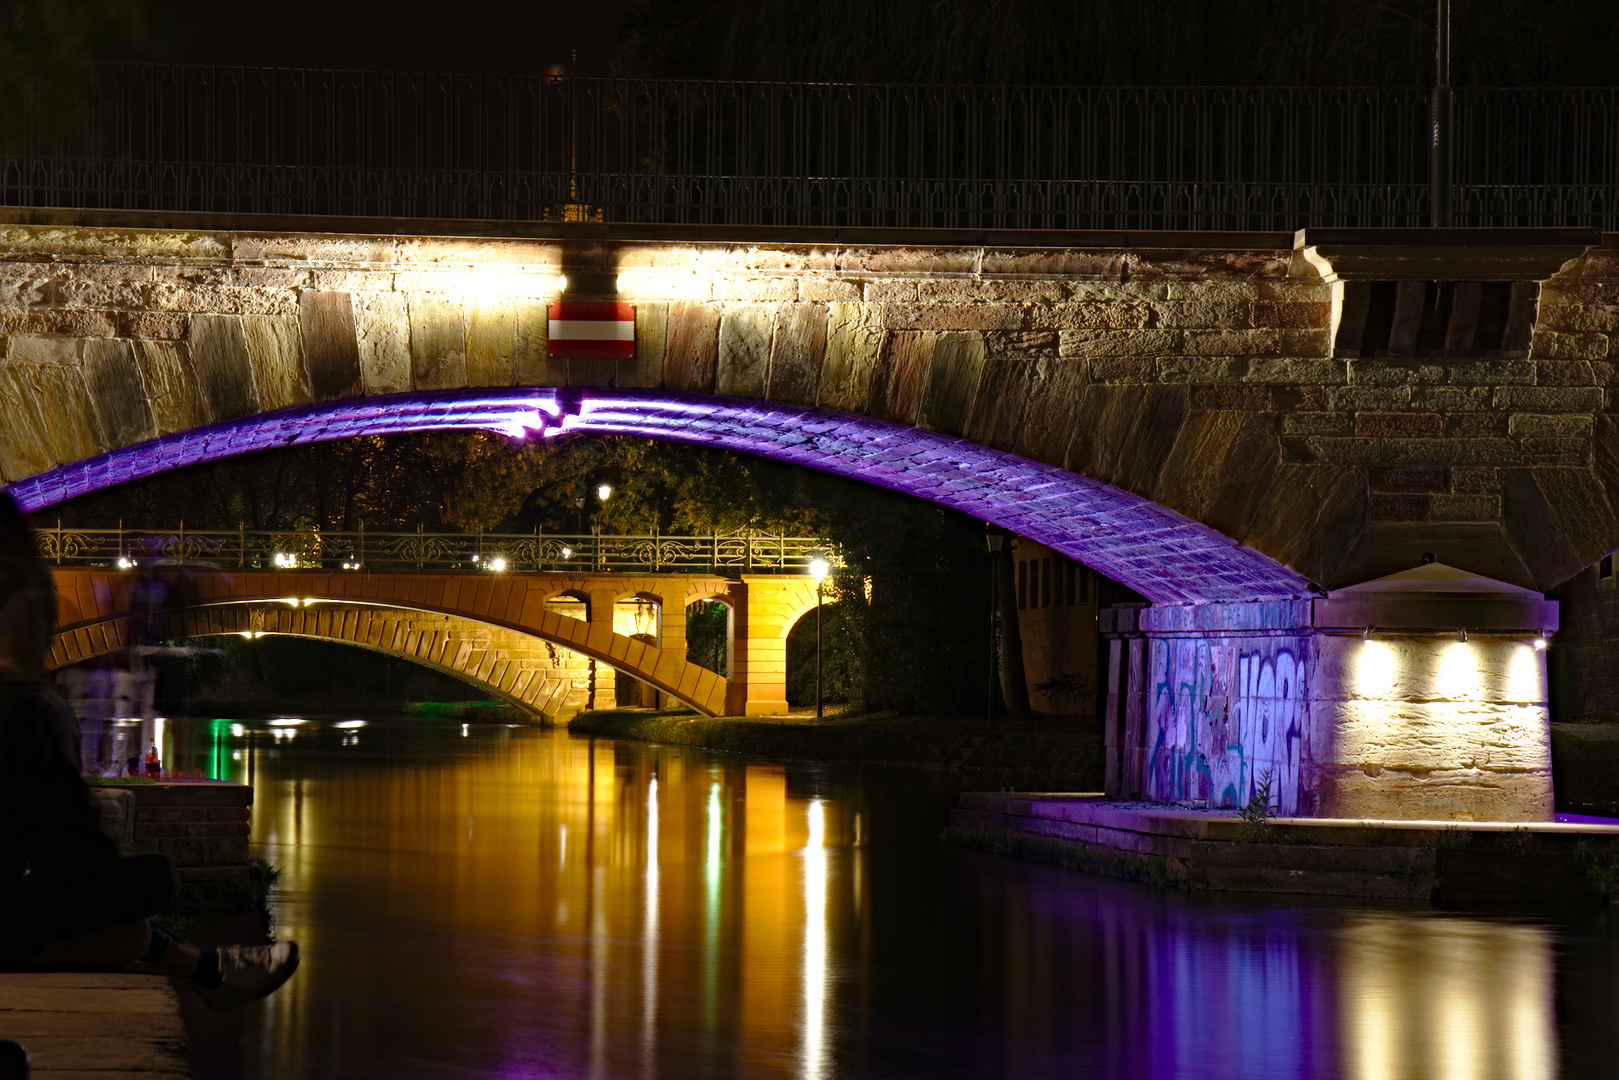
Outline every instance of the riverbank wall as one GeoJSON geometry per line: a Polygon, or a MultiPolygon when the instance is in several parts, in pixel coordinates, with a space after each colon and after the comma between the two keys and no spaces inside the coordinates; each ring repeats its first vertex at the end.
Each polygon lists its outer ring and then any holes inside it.
{"type": "Polygon", "coordinates": [[[977,793],[963,793],[943,837],[948,843],[1051,862],[1095,873],[1195,890],[1378,898],[1459,907],[1520,903],[1594,903],[1619,896],[1619,823],[1568,817],[1544,824],[1244,817],[1234,812],[1183,809],[1156,804],[1113,801],[1101,795],[977,793]]]}
{"type": "Polygon", "coordinates": [[[181,893],[174,906],[183,910],[233,910],[251,907],[261,902],[268,884],[262,866],[248,855],[253,789],[248,785],[214,781],[128,781],[122,783],[103,781],[92,787],[100,808],[102,829],[127,853],[161,853],[173,860],[181,882],[181,893]]]}

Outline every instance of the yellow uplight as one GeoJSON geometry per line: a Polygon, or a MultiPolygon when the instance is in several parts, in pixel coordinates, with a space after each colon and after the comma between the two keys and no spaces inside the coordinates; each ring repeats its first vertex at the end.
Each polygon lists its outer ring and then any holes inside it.
{"type": "Polygon", "coordinates": [[[1354,658],[1353,678],[1356,695],[1362,698],[1378,699],[1388,697],[1393,690],[1398,667],[1396,649],[1386,641],[1369,640],[1361,644],[1354,658]]]}

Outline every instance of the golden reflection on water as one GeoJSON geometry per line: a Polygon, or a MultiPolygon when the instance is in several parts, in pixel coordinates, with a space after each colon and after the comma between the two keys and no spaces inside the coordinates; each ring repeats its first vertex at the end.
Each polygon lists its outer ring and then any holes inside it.
{"type": "MultiPolygon", "coordinates": [[[[707,1036],[715,1053],[744,1046],[743,1073],[823,1080],[832,1075],[828,1042],[832,932],[827,895],[833,872],[828,848],[850,834],[839,802],[791,793],[780,766],[731,762],[719,766],[675,752],[616,753],[613,743],[554,738],[514,738],[487,752],[447,755],[442,760],[285,777],[271,755],[288,752],[287,743],[253,739],[243,766],[257,770],[254,845],[282,869],[287,884],[277,911],[277,935],[298,940],[312,966],[341,946],[300,898],[343,895],[353,906],[386,905],[389,922],[441,928],[454,939],[546,940],[546,964],[557,965],[556,949],[571,953],[584,985],[550,988],[583,999],[560,1006],[584,1012],[589,1077],[657,1076],[670,1033],[693,1030],[707,1036]]],[[[293,1052],[331,1040],[331,1003],[304,995],[311,978],[271,998],[265,1031],[293,1052]]]]}
{"type": "Polygon", "coordinates": [[[1341,929],[1340,978],[1347,1074],[1355,1080],[1383,1080],[1403,1076],[1450,1080],[1549,1080],[1556,1072],[1552,935],[1543,927],[1450,917],[1414,918],[1407,915],[1357,914],[1341,929]]]}
{"type": "Polygon", "coordinates": [[[1196,897],[938,848],[925,814],[897,833],[893,778],[848,778],[690,751],[497,728],[369,726],[328,732],[319,724],[237,731],[216,720],[197,749],[255,786],[254,849],[285,872],[275,908],[277,935],[301,941],[305,968],[283,991],[245,1013],[243,1075],[253,1079],[340,1076],[783,1077],[795,1080],[936,1075],[1238,1078],[1536,1080],[1558,1075],[1554,933],[1541,925],[1406,912],[1331,909],[1238,898],[1196,897]]]}

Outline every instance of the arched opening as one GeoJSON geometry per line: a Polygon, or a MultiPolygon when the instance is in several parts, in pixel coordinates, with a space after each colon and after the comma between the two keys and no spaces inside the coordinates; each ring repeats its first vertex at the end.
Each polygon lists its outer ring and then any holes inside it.
{"type": "Polygon", "coordinates": [[[731,661],[734,648],[735,614],[732,606],[719,597],[712,597],[693,601],[686,608],[686,629],[687,659],[692,663],[705,668],[725,678],[731,678],[731,661]]]}
{"type": "MultiPolygon", "coordinates": [[[[614,607],[614,633],[657,647],[660,642],[662,618],[662,601],[651,593],[638,593],[616,600],[614,607]]],[[[659,694],[655,688],[626,671],[614,668],[614,703],[620,707],[657,707],[659,694]]]]}

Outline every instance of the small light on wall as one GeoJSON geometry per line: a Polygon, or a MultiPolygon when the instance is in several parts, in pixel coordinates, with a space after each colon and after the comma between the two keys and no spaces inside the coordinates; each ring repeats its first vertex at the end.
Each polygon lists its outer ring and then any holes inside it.
{"type": "Polygon", "coordinates": [[[1458,641],[1465,644],[1468,640],[1468,636],[1466,628],[1458,628],[1458,641]]]}
{"type": "Polygon", "coordinates": [[[1533,640],[1533,646],[1538,650],[1545,650],[1548,646],[1549,632],[1545,631],[1541,631],[1533,640]]]}
{"type": "Polygon", "coordinates": [[[487,565],[491,571],[498,573],[506,571],[507,563],[503,556],[497,556],[490,559],[487,565]]]}
{"type": "Polygon", "coordinates": [[[273,565],[279,568],[293,568],[296,564],[295,556],[289,553],[281,552],[275,552],[273,556],[273,565]]]}
{"type": "Polygon", "coordinates": [[[133,569],[135,565],[134,560],[126,556],[120,556],[117,562],[118,569],[123,570],[133,569]]]}
{"type": "Polygon", "coordinates": [[[564,560],[570,559],[573,553],[571,547],[565,546],[561,548],[561,555],[564,560]]]}
{"type": "Polygon", "coordinates": [[[1370,624],[1364,628],[1362,637],[1363,641],[1370,641],[1374,629],[1370,624]]]}

